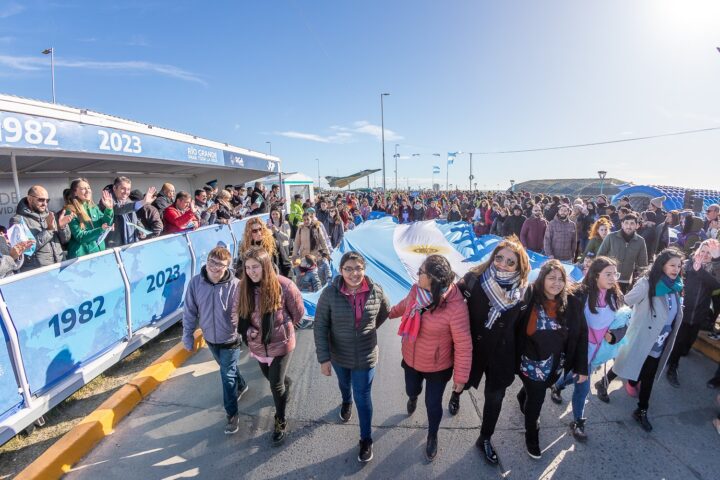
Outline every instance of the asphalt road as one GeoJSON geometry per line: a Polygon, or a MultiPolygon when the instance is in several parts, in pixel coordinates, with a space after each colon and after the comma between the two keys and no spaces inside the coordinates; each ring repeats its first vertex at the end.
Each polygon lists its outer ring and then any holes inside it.
{"type": "MultiPolygon", "coordinates": [[[[290,433],[283,447],[271,447],[273,404],[268,385],[255,362],[243,351],[240,368],[251,388],[240,402],[241,426],[239,433],[227,437],[223,432],[225,420],[218,369],[207,349],[202,349],[128,416],[117,429],[66,476],[71,479],[176,479],[180,478],[313,479],[361,478],[384,479],[466,478],[571,479],[720,479],[720,437],[710,423],[719,410],[714,401],[718,392],[705,388],[716,367],[712,362],[694,351],[682,361],[680,372],[682,389],[672,389],[663,377],[654,388],[649,415],[655,431],[645,434],[630,416],[637,402],[626,394],[619,380],[611,384],[611,404],[600,403],[593,394],[587,407],[589,441],[585,444],[576,443],[566,427],[572,416],[569,404],[571,389],[564,391],[565,403],[558,407],[547,396],[541,417],[542,460],[532,460],[525,451],[523,420],[514,396],[521,385],[518,379],[509,389],[494,439],[501,461],[501,467],[488,467],[473,444],[479,433],[483,400],[481,390],[463,394],[460,413],[454,418],[445,411],[439,435],[439,454],[432,464],[424,459],[427,418],[422,399],[413,417],[407,417],[399,338],[396,334],[398,319],[381,326],[379,338],[381,354],[373,388],[374,416],[373,421],[374,459],[366,465],[356,461],[359,432],[356,411],[348,424],[341,424],[338,418],[340,399],[335,377],[322,377],[315,357],[312,330],[300,331],[290,370],[294,382],[288,409],[290,433]]],[[[445,406],[450,394],[450,383],[445,394],[445,406]]]]}

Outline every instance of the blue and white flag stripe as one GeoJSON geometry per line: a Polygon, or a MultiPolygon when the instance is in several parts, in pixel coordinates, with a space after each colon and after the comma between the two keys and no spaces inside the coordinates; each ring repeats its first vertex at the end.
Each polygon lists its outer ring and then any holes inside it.
{"type": "Polygon", "coordinates": [[[454,163],[455,158],[458,152],[448,152],[447,163],[449,165],[453,165],[454,163]]]}

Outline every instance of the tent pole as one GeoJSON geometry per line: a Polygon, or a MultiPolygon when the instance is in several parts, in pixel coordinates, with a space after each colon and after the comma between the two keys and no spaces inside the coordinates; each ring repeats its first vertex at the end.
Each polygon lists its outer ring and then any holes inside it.
{"type": "Polygon", "coordinates": [[[15,152],[11,152],[11,157],[10,155],[11,162],[11,166],[13,178],[14,185],[18,201],[22,198],[20,191],[19,181],[18,176],[16,160],[15,152]]]}

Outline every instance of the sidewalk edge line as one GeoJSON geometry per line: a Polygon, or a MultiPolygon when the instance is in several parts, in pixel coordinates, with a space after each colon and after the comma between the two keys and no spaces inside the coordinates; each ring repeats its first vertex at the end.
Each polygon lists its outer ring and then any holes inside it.
{"type": "Polygon", "coordinates": [[[125,416],[131,412],[138,404],[163,382],[180,366],[206,343],[198,329],[194,335],[194,349],[192,353],[185,350],[181,341],[140,372],[129,382],[123,386],[52,445],[14,478],[19,480],[42,479],[59,479],[65,474],[103,439],[109,435],[125,416]]]}

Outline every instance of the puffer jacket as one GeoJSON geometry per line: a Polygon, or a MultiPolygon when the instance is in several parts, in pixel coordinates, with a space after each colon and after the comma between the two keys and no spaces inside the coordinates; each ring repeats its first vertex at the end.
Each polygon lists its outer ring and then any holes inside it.
{"type": "MultiPolygon", "coordinates": [[[[444,295],[440,305],[433,311],[428,310],[423,313],[419,332],[415,341],[406,340],[402,342],[402,355],[406,364],[417,371],[428,373],[442,371],[454,367],[453,377],[455,383],[464,384],[468,382],[472,360],[472,345],[468,309],[462,295],[456,285],[452,284],[444,295]]],[[[417,285],[414,285],[405,299],[391,309],[389,317],[394,318],[400,317],[411,309],[416,295],[417,285]]]]}
{"type": "Polygon", "coordinates": [[[349,301],[341,291],[343,280],[339,275],[321,294],[317,304],[314,325],[314,332],[317,358],[320,363],[331,361],[347,369],[367,369],[376,367],[378,359],[377,330],[388,317],[390,308],[389,300],[380,285],[365,277],[370,289],[359,325],[356,329],[355,315],[349,301]]]}
{"type": "Polygon", "coordinates": [[[48,230],[46,222],[47,216],[54,214],[50,212],[39,213],[32,210],[27,202],[27,198],[23,198],[18,204],[16,210],[16,215],[10,219],[10,225],[19,224],[23,218],[25,223],[32,233],[36,241],[34,254],[30,257],[26,257],[24,262],[20,270],[21,272],[60,262],[64,259],[64,253],[62,249],[62,244],[69,242],[71,235],[69,224],[62,228],[58,228],[57,218],[55,224],[55,230],[48,230]]]}
{"type": "MultiPolygon", "coordinates": [[[[295,327],[302,319],[305,313],[303,299],[299,290],[292,281],[282,276],[277,276],[281,286],[282,308],[272,313],[272,331],[269,342],[266,346],[263,342],[264,333],[262,328],[263,320],[258,308],[252,313],[247,330],[247,342],[251,351],[255,355],[265,357],[277,357],[285,355],[295,348],[295,327]]],[[[255,287],[255,305],[259,307],[261,291],[259,287],[255,287]]],[[[241,319],[239,325],[245,324],[241,319]]]]}
{"type": "Polygon", "coordinates": [[[193,335],[198,324],[207,343],[232,347],[237,346],[239,337],[237,332],[238,318],[238,308],[239,280],[228,270],[218,283],[212,283],[207,276],[206,267],[203,266],[200,274],[193,277],[190,281],[187,290],[183,315],[183,343],[186,348],[191,349],[193,345],[193,335]]]}

